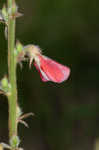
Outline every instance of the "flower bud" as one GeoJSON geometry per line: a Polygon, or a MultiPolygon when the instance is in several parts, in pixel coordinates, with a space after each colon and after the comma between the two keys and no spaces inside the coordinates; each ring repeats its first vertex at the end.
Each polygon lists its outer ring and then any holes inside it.
{"type": "Polygon", "coordinates": [[[16,44],[16,49],[19,54],[22,50],[23,52],[23,46],[18,40],[16,44]]]}
{"type": "Polygon", "coordinates": [[[7,25],[8,21],[8,13],[6,8],[5,5],[4,5],[2,9],[2,14],[3,18],[7,25]]]}
{"type": "Polygon", "coordinates": [[[9,82],[8,81],[7,77],[5,77],[1,80],[0,85],[0,90],[1,90],[6,94],[8,95],[11,94],[11,86],[9,82]]]}
{"type": "Polygon", "coordinates": [[[5,76],[1,81],[1,84],[2,88],[7,88],[8,86],[8,80],[5,76]]]}
{"type": "Polygon", "coordinates": [[[17,148],[19,146],[20,142],[20,140],[18,136],[13,136],[10,140],[10,144],[12,148],[17,148]]]}

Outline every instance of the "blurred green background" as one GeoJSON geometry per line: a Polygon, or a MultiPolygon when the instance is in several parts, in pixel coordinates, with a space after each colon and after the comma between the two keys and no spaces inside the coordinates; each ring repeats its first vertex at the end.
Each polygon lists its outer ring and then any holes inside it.
{"type": "MultiPolygon", "coordinates": [[[[61,63],[70,67],[71,69],[71,75],[69,79],[65,82],[61,84],[56,84],[51,82],[43,83],[40,78],[38,73],[34,67],[30,70],[28,66],[28,63],[24,63],[22,70],[18,64],[17,72],[19,103],[24,113],[33,112],[36,114],[32,119],[27,117],[27,122],[29,125],[29,129],[25,128],[23,125],[19,125],[19,133],[21,137],[22,145],[25,150],[99,150],[99,147],[95,149],[95,143],[99,142],[98,137],[99,139],[99,1],[97,0],[37,0],[16,0],[20,11],[25,15],[22,17],[17,19],[16,34],[16,40],[20,40],[24,45],[31,44],[35,44],[40,46],[43,50],[43,54],[44,54],[61,63]]],[[[8,106],[6,97],[0,94],[0,142],[8,142],[8,106]]],[[[0,24],[0,80],[7,72],[7,42],[4,36],[4,25],[0,24]]],[[[0,0],[0,7],[1,9],[5,1],[5,0],[0,0]]]]}

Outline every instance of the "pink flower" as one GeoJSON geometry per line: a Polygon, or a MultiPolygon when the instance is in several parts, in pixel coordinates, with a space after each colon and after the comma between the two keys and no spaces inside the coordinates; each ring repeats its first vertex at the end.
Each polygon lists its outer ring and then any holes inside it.
{"type": "Polygon", "coordinates": [[[67,67],[63,65],[62,65],[55,61],[47,57],[42,55],[38,55],[39,63],[35,61],[34,64],[36,68],[40,74],[40,76],[42,80],[43,81],[45,82],[50,81],[58,83],[64,82],[62,81],[67,80],[70,74],[70,69],[67,67]]]}
{"type": "Polygon", "coordinates": [[[34,45],[29,45],[29,46],[25,48],[27,48],[27,52],[30,59],[30,67],[32,62],[34,59],[34,65],[40,74],[40,76],[43,82],[51,81],[53,82],[60,83],[68,79],[68,78],[70,74],[70,68],[59,63],[41,54],[41,51],[39,47],[34,45]]]}

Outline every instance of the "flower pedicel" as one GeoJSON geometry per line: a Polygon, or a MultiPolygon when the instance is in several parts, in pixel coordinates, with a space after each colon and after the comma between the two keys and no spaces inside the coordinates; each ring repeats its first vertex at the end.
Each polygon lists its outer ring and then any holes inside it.
{"type": "Polygon", "coordinates": [[[40,74],[40,76],[42,80],[43,81],[45,82],[50,81],[58,83],[60,83],[68,79],[68,78],[70,74],[70,68],[59,63],[43,55],[42,55],[41,51],[39,47],[34,45],[27,45],[29,46],[25,46],[24,49],[25,51],[26,49],[26,54],[29,56],[30,60],[30,67],[34,59],[34,65],[40,74]]]}

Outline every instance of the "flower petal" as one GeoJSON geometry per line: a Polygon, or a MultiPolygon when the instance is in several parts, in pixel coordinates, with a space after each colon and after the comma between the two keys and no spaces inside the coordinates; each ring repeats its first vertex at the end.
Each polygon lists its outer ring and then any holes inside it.
{"type": "Polygon", "coordinates": [[[38,71],[43,82],[45,82],[49,81],[49,80],[45,73],[40,69],[36,63],[34,63],[34,65],[38,71]]]}
{"type": "Polygon", "coordinates": [[[47,57],[42,55],[38,55],[40,64],[38,65],[36,61],[34,64],[35,66],[38,71],[39,71],[41,79],[45,82],[50,81],[58,83],[64,82],[62,81],[67,80],[70,74],[70,69],[67,67],[63,65],[62,65],[55,61],[47,57]]]}

